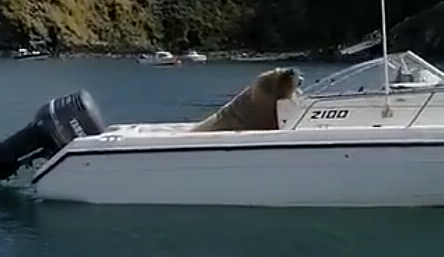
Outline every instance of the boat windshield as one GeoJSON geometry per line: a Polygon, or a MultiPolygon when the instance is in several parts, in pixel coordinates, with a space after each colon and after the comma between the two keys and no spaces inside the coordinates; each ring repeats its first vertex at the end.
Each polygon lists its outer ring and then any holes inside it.
{"type": "MultiPolygon", "coordinates": [[[[338,95],[362,93],[375,92],[381,92],[385,91],[384,82],[384,60],[382,57],[358,64],[357,64],[328,76],[317,82],[302,89],[305,95],[338,95]]],[[[427,62],[417,55],[410,51],[397,53],[388,55],[390,91],[408,88],[413,89],[435,86],[442,86],[444,82],[444,73],[434,66],[427,62]]]]}

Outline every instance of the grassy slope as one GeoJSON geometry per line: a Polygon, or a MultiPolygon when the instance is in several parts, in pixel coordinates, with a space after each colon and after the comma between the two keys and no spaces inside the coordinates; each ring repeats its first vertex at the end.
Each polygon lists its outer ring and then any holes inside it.
{"type": "Polygon", "coordinates": [[[192,44],[216,44],[223,39],[224,31],[219,30],[230,29],[230,23],[234,23],[239,15],[236,11],[238,6],[229,1],[218,0],[208,1],[180,0],[75,0],[3,0],[0,4],[0,21],[6,24],[4,34],[10,34],[8,40],[23,44],[28,34],[49,41],[51,28],[55,28],[62,45],[72,49],[85,48],[101,48],[118,49],[122,50],[127,49],[148,48],[154,45],[161,45],[167,42],[175,45],[192,44]]]}
{"type": "MultiPolygon", "coordinates": [[[[15,48],[26,45],[31,38],[41,39],[47,42],[49,48],[60,47],[64,50],[114,51],[130,51],[162,47],[174,50],[199,47],[209,50],[217,50],[224,47],[233,48],[245,47],[265,50],[278,49],[315,48],[358,40],[364,35],[380,27],[380,11],[379,0],[358,1],[353,0],[196,0],[0,0],[0,48],[15,48]]],[[[388,3],[390,26],[421,10],[430,8],[440,0],[424,0],[420,1],[400,0],[388,3]]],[[[426,31],[428,27],[434,27],[438,34],[444,35],[440,28],[442,22],[433,22],[441,19],[427,18],[434,16],[442,16],[440,11],[435,15],[426,15],[427,20],[420,16],[402,28],[420,26],[419,31],[426,31]],[[434,25],[424,23],[424,20],[431,21],[434,25]]],[[[409,34],[408,29],[395,29],[402,34],[409,34]]],[[[439,46],[444,46],[444,39],[439,42],[435,40],[439,46]]],[[[423,44],[418,41],[417,45],[423,44]]]]}

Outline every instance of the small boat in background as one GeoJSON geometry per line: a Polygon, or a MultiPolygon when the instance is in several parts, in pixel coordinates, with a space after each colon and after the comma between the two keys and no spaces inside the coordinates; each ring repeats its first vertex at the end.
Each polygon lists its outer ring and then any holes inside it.
{"type": "Polygon", "coordinates": [[[193,62],[205,62],[209,59],[208,58],[206,55],[197,53],[198,52],[194,50],[190,50],[184,57],[183,55],[183,59],[192,61],[193,62]]]}
{"type": "Polygon", "coordinates": [[[31,51],[25,48],[20,48],[13,56],[14,59],[25,60],[43,60],[49,58],[50,54],[45,52],[37,51],[31,51]]]}
{"type": "Polygon", "coordinates": [[[154,54],[154,56],[150,55],[142,54],[137,60],[138,63],[145,64],[145,63],[157,66],[171,66],[180,65],[181,61],[175,56],[169,52],[165,51],[159,51],[154,54]]]}
{"type": "Polygon", "coordinates": [[[282,61],[287,60],[292,57],[293,57],[293,55],[279,54],[261,54],[255,53],[251,54],[243,52],[244,53],[235,54],[229,57],[231,61],[244,62],[263,62],[282,61]]]}
{"type": "Polygon", "coordinates": [[[234,61],[251,62],[259,62],[270,61],[274,61],[278,59],[274,58],[259,56],[253,56],[246,53],[243,53],[239,54],[231,55],[230,60],[234,61]]]}

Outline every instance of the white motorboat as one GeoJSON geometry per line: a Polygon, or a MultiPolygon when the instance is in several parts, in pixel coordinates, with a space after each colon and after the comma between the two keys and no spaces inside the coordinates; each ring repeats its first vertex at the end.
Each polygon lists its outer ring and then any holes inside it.
{"type": "Polygon", "coordinates": [[[283,100],[278,103],[279,130],[265,131],[190,132],[193,123],[142,124],[112,125],[104,129],[94,102],[85,91],[54,100],[42,108],[34,122],[1,145],[3,178],[27,160],[43,156],[50,159],[38,169],[32,182],[38,198],[99,203],[128,204],[218,204],[276,206],[423,206],[444,204],[444,177],[442,157],[444,153],[444,73],[412,52],[408,51],[387,56],[389,88],[388,95],[383,80],[384,57],[356,65],[332,75],[304,88],[302,96],[292,100],[283,100]],[[27,158],[17,158],[39,147],[43,153],[29,154],[27,158]],[[9,163],[6,156],[11,156],[9,163]]]}
{"type": "Polygon", "coordinates": [[[29,50],[25,48],[20,48],[14,56],[13,54],[13,58],[19,60],[44,60],[49,58],[50,56],[49,54],[44,52],[38,51],[32,50],[34,51],[29,50]]]}
{"type": "Polygon", "coordinates": [[[440,206],[444,205],[444,109],[444,73],[437,68],[410,51],[387,55],[386,29],[383,25],[384,57],[355,65],[303,88],[303,94],[291,100],[280,100],[277,105],[279,128],[274,130],[206,132],[192,132],[193,123],[136,124],[104,126],[93,100],[87,92],[81,91],[51,101],[40,109],[36,117],[29,125],[0,144],[0,179],[8,178],[20,167],[42,158],[47,160],[36,172],[31,184],[36,189],[36,196],[42,199],[118,204],[162,204],[272,206],[338,206],[349,207],[402,206],[440,206]]]}
{"type": "Polygon", "coordinates": [[[184,57],[185,60],[189,60],[193,62],[206,62],[208,58],[207,57],[206,55],[197,53],[198,52],[194,50],[190,50],[184,57]]]}
{"type": "Polygon", "coordinates": [[[140,57],[137,59],[138,63],[155,65],[156,66],[169,66],[180,65],[181,61],[175,56],[171,53],[166,51],[158,51],[152,56],[144,54],[140,57]]]}
{"type": "Polygon", "coordinates": [[[246,53],[240,53],[242,54],[237,54],[230,56],[230,60],[232,61],[243,62],[267,62],[283,60],[288,59],[286,58],[282,58],[280,55],[276,56],[251,56],[246,53]]]}

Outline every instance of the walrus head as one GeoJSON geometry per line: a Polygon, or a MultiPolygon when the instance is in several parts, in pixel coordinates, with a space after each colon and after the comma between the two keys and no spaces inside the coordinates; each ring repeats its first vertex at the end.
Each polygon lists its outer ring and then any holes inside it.
{"type": "Polygon", "coordinates": [[[272,101],[276,101],[282,99],[290,99],[298,88],[302,85],[302,77],[298,73],[298,72],[291,68],[278,68],[280,67],[267,71],[263,73],[258,76],[252,90],[253,90],[253,98],[266,98],[272,101]]]}

